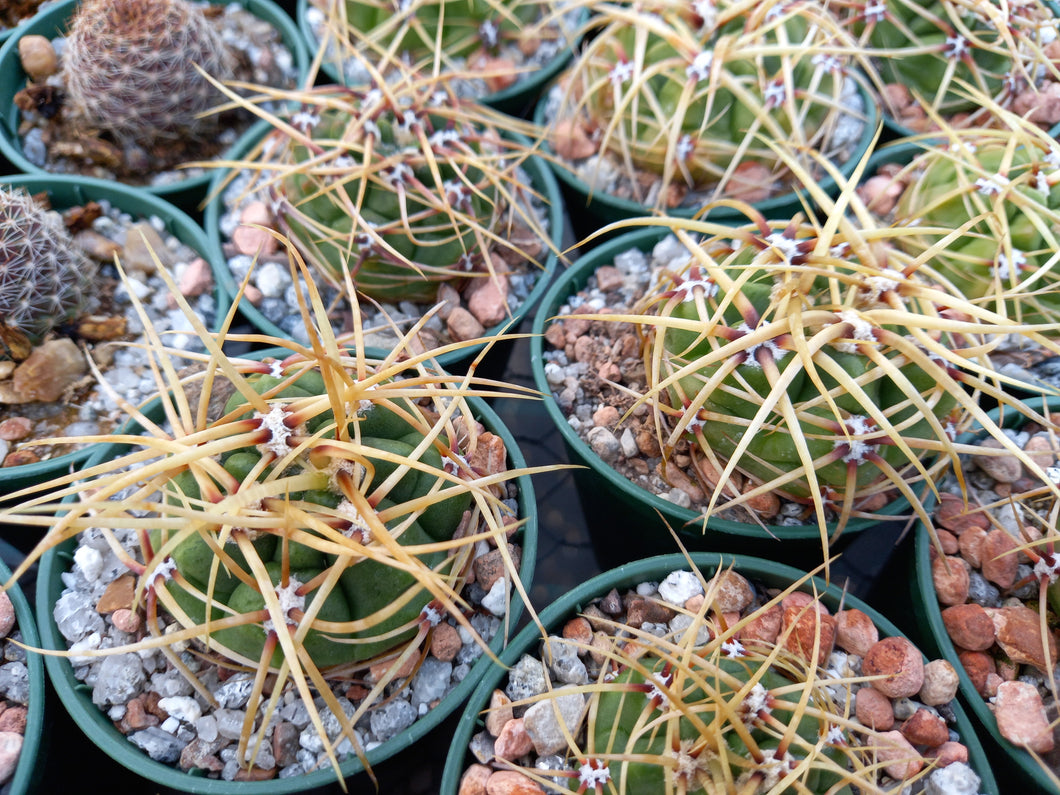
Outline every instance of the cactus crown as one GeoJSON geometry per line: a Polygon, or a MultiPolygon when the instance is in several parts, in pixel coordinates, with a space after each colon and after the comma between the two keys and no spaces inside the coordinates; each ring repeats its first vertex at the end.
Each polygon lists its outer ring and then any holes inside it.
{"type": "MultiPolygon", "coordinates": [[[[828,10],[815,3],[776,1],[756,3],[725,1],[688,4],[660,1],[635,6],[596,4],[586,27],[595,32],[562,81],[563,98],[550,132],[554,149],[562,151],[572,123],[623,171],[634,167],[663,177],[659,198],[647,203],[676,203],[680,197],[668,194],[691,189],[707,200],[724,195],[756,201],[786,190],[792,175],[770,147],[769,141],[794,141],[800,150],[819,153],[841,164],[850,158],[872,111],[864,106],[853,64],[851,40],[828,10]]],[[[798,156],[804,169],[819,170],[810,154],[798,156]]],[[[643,203],[648,198],[643,187],[634,187],[634,198],[643,203]]]]}
{"type": "Polygon", "coordinates": [[[910,253],[934,249],[930,267],[969,299],[1003,306],[1003,312],[1023,323],[1054,323],[1059,319],[1060,295],[1057,291],[1060,268],[1060,149],[1048,132],[999,108],[996,114],[1009,123],[1008,129],[945,130],[948,146],[927,146],[906,165],[889,171],[887,177],[900,193],[893,211],[893,223],[909,231],[899,242],[910,253]]]}
{"type": "Polygon", "coordinates": [[[464,278],[488,278],[494,273],[492,259],[485,253],[493,246],[516,248],[503,232],[514,218],[539,233],[542,225],[528,209],[525,180],[517,173],[529,150],[515,140],[501,138],[497,129],[512,129],[501,115],[454,96],[441,83],[427,81],[396,90],[358,90],[328,87],[298,94],[306,104],[288,120],[275,119],[276,130],[240,165],[257,173],[248,190],[267,192],[282,228],[322,276],[338,287],[382,300],[434,301],[439,283],[464,278]]]}
{"type": "Polygon", "coordinates": [[[160,140],[176,140],[186,137],[201,139],[214,130],[212,119],[199,116],[221,102],[222,96],[198,68],[220,81],[232,78],[236,60],[218,32],[207,19],[201,7],[185,0],[88,0],[80,4],[71,21],[62,63],[71,108],[91,126],[111,134],[120,142],[147,145],[160,140]]]}
{"type": "Polygon", "coordinates": [[[13,327],[33,339],[39,339],[54,327],[70,319],[83,308],[90,294],[94,269],[92,263],[72,241],[59,215],[41,206],[21,189],[10,189],[0,186],[0,323],[13,327]]]}
{"type": "MultiPolygon", "coordinates": [[[[873,67],[867,70],[880,89],[886,111],[902,125],[918,130],[936,128],[941,118],[948,117],[952,123],[970,127],[999,126],[999,120],[972,95],[973,90],[1022,115],[1036,107],[1043,78],[1055,83],[1060,77],[1052,55],[1058,22],[1047,4],[1038,0],[1017,3],[971,2],[964,0],[857,0],[843,4],[842,15],[862,44],[873,67]]],[[[1058,121],[1034,110],[1032,117],[1048,128],[1058,121]]]]}
{"type": "MultiPolygon", "coordinates": [[[[26,565],[52,546],[93,528],[111,537],[134,525],[140,554],[122,557],[137,578],[136,597],[146,614],[147,637],[104,654],[159,648],[209,702],[213,697],[170,647],[178,640],[197,641],[199,653],[256,672],[251,714],[264,704],[270,717],[286,687],[301,693],[333,766],[338,769],[335,750],[321,724],[321,709],[330,711],[363,762],[363,750],[352,726],[378,703],[403,666],[424,657],[433,627],[448,614],[481,643],[462,593],[476,549],[491,539],[505,550],[507,534],[521,525],[511,506],[511,480],[526,472],[508,468],[503,440],[476,422],[471,396],[503,394],[468,377],[456,379],[430,367],[428,356],[398,362],[401,345],[385,360],[370,360],[345,348],[325,324],[309,346],[255,335],[254,340],[281,347],[279,357],[257,361],[227,358],[220,350],[228,330],[212,335],[197,325],[210,355],[201,355],[197,375],[180,377],[171,354],[156,336],[151,345],[161,364],[157,376],[170,431],[134,412],[151,435],[124,437],[132,452],[20,494],[22,504],[4,513],[4,521],[50,527],[26,565]],[[326,683],[360,675],[375,665],[371,691],[350,716],[326,683]],[[270,673],[280,676],[270,701],[262,687],[270,673]],[[314,706],[311,687],[326,706],[314,706]],[[56,502],[77,494],[81,500],[56,502]]],[[[503,559],[505,594],[524,595],[510,551],[503,559]]],[[[269,722],[267,716],[255,731],[248,720],[239,750],[241,764],[269,722]]],[[[321,298],[310,285],[302,318],[310,328],[321,298]]]]}
{"type": "Polygon", "coordinates": [[[709,580],[696,570],[704,591],[699,608],[663,603],[679,616],[663,634],[609,619],[598,609],[591,614],[598,634],[592,646],[551,636],[542,646],[542,658],[556,660],[565,647],[602,658],[598,673],[586,684],[551,685],[543,694],[512,703],[513,709],[555,709],[567,724],[563,763],[516,769],[550,791],[558,784],[581,794],[671,795],[725,791],[748,794],[788,791],[841,794],[885,791],[874,759],[878,735],[858,722],[849,709],[859,679],[823,669],[833,640],[814,617],[819,606],[815,597],[781,611],[781,601],[805,585],[800,581],[735,621],[720,609],[722,583],[736,573],[720,568],[709,580]],[[777,611],[792,613],[776,641],[748,640],[742,633],[755,622],[777,611]],[[808,627],[812,630],[798,635],[795,629],[808,627]]]}

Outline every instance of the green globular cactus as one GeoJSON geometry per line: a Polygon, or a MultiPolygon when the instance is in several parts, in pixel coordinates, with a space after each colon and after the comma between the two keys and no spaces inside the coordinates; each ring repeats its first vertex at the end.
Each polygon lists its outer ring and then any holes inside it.
{"type": "Polygon", "coordinates": [[[503,238],[504,219],[517,210],[509,198],[518,180],[514,170],[522,158],[516,145],[504,142],[476,107],[442,90],[385,95],[381,92],[325,89],[290,120],[296,135],[278,129],[265,143],[257,165],[283,173],[282,181],[266,181],[280,225],[316,269],[332,283],[343,287],[348,273],[355,290],[378,300],[434,301],[440,283],[492,273],[487,249],[503,238]]]}
{"type": "Polygon", "coordinates": [[[829,736],[839,712],[830,694],[813,677],[799,676],[797,663],[781,674],[784,666],[761,651],[741,649],[738,643],[728,648],[740,649],[739,656],[730,656],[718,646],[714,654],[691,657],[692,665],[683,670],[670,655],[647,654],[611,678],[606,689],[597,695],[595,718],[586,740],[585,757],[620,753],[631,758],[609,764],[610,777],[617,790],[632,795],[654,795],[671,792],[708,792],[707,782],[725,778],[724,766],[740,791],[767,792],[779,781],[797,777],[791,772],[806,762],[805,772],[798,776],[799,792],[847,795],[854,791],[847,784],[834,788],[843,779],[842,754],[833,744],[837,736],[829,736]]]}
{"type": "Polygon", "coordinates": [[[347,0],[345,24],[358,42],[371,41],[373,47],[399,56],[415,65],[429,66],[436,57],[449,58],[466,57],[477,51],[494,52],[504,40],[520,39],[543,13],[546,4],[532,0],[347,0]]]}
{"type": "Polygon", "coordinates": [[[753,4],[722,0],[684,6],[662,1],[635,7],[605,6],[588,24],[599,29],[563,78],[564,96],[550,132],[554,148],[563,152],[572,121],[623,169],[631,166],[663,176],[663,197],[669,184],[709,194],[709,198],[734,197],[756,201],[787,189],[793,175],[771,147],[771,142],[796,142],[800,167],[819,174],[812,151],[841,164],[851,157],[870,110],[864,106],[852,66],[851,40],[830,12],[817,3],[773,1],[753,4]]]}
{"type": "Polygon", "coordinates": [[[1022,91],[1033,88],[1046,71],[1056,80],[1056,70],[1044,48],[1057,37],[1057,21],[1046,3],[1035,0],[1013,4],[994,2],[970,3],[957,0],[857,0],[844,6],[844,15],[871,58],[880,85],[892,87],[883,92],[885,105],[906,126],[936,125],[923,119],[925,110],[944,118],[965,113],[968,125],[986,126],[989,122],[980,97],[989,97],[1008,107],[1022,91]],[[896,98],[909,91],[920,116],[909,117],[907,112],[893,104],[896,98]]]}
{"type": "Polygon", "coordinates": [[[21,189],[11,189],[0,186],[0,324],[13,327],[33,340],[38,340],[54,327],[76,316],[84,307],[91,293],[92,279],[95,269],[91,262],[73,242],[58,214],[44,208],[21,189]]]}
{"type": "MultiPolygon", "coordinates": [[[[443,551],[415,552],[417,547],[451,540],[471,502],[470,491],[449,481],[445,472],[459,472],[459,454],[424,435],[429,429],[416,405],[406,400],[358,403],[355,413],[336,421],[320,370],[285,371],[250,377],[248,382],[259,395],[269,395],[269,414],[257,413],[242,394],[233,395],[224,410],[230,423],[245,424],[250,415],[270,437],[267,442],[230,449],[219,457],[225,476],[205,485],[211,490],[234,487],[246,491],[261,483],[272,496],[261,501],[260,509],[284,521],[269,531],[231,527],[232,533],[245,534],[284,609],[305,610],[332,569],[340,572],[324,594],[314,621],[333,623],[335,627],[310,628],[300,642],[315,665],[321,668],[363,662],[400,646],[418,633],[417,621],[434,595],[418,584],[416,574],[373,557],[367,548],[386,549],[374,534],[388,533],[397,546],[408,548],[417,565],[448,574],[453,561],[443,551]],[[354,540],[365,554],[345,553],[324,528],[354,540]],[[313,434],[314,442],[290,452],[286,434],[313,434]],[[341,457],[342,447],[349,448],[349,457],[341,457]]],[[[183,582],[168,584],[169,592],[195,625],[229,615],[256,615],[268,609],[261,580],[233,535],[223,544],[200,533],[179,542],[170,553],[183,582]]],[[[270,619],[215,631],[212,640],[245,659],[259,661],[270,635],[270,619]]],[[[171,506],[197,506],[208,512],[202,480],[186,469],[171,480],[164,490],[171,506]]],[[[168,538],[162,530],[154,530],[151,539],[160,548],[168,538]]],[[[271,660],[278,665],[284,653],[277,647],[271,660]]]]}
{"type": "Polygon", "coordinates": [[[936,248],[930,267],[970,299],[1004,300],[1008,314],[1022,323],[1055,323],[1060,316],[1060,238],[1060,151],[1051,137],[1027,124],[1003,130],[951,132],[951,146],[926,148],[889,178],[902,189],[894,210],[894,224],[909,228],[910,234],[901,238],[901,245],[913,254],[936,248]]]}
{"type": "Polygon", "coordinates": [[[182,0],[87,0],[79,5],[71,21],[62,63],[69,106],[87,125],[112,135],[119,143],[144,146],[190,137],[198,140],[216,132],[212,118],[199,116],[225,101],[223,96],[199,70],[220,81],[232,78],[236,63],[234,55],[198,5],[182,0]]]}

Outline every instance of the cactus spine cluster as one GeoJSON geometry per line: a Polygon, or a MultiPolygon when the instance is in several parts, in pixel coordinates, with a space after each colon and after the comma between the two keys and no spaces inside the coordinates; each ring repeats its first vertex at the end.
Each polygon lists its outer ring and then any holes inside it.
{"type": "Polygon", "coordinates": [[[440,283],[473,276],[486,277],[492,266],[485,252],[503,238],[497,231],[504,217],[501,203],[514,213],[513,202],[506,201],[517,182],[514,171],[521,158],[502,140],[475,107],[445,91],[417,89],[408,93],[388,94],[375,90],[324,90],[290,120],[296,135],[279,129],[263,146],[260,163],[281,227],[319,271],[334,284],[345,286],[348,274],[356,291],[381,300],[433,301],[440,283]],[[268,176],[275,171],[285,176],[279,182],[268,176]]]}
{"type": "Polygon", "coordinates": [[[44,208],[22,190],[0,186],[0,323],[14,327],[32,339],[39,339],[54,327],[73,317],[84,307],[90,293],[94,268],[90,261],[71,239],[59,215],[44,208]]]}
{"type": "Polygon", "coordinates": [[[85,0],[73,16],[62,61],[70,107],[90,126],[110,134],[120,142],[144,146],[188,136],[199,138],[210,133],[214,126],[210,119],[197,117],[220,103],[224,98],[198,68],[219,81],[232,77],[236,59],[200,7],[186,0],[85,0]]]}
{"type": "MultiPolygon", "coordinates": [[[[721,197],[753,167],[759,183],[791,178],[767,141],[797,141],[801,150],[819,152],[841,163],[849,157],[858,136],[851,133],[866,116],[850,67],[849,38],[836,18],[816,3],[775,1],[753,4],[723,0],[683,5],[663,1],[630,7],[608,6],[588,23],[600,28],[568,72],[565,91],[589,137],[600,140],[600,152],[610,152],[622,167],[632,166],[663,175],[663,179],[721,197]]],[[[553,128],[553,145],[562,148],[561,128],[553,128]]],[[[813,159],[807,155],[801,163],[812,171],[813,159]]]]}

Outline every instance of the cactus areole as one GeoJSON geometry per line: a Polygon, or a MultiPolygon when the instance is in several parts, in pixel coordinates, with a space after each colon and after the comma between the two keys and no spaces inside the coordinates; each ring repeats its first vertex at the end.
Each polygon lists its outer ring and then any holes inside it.
{"type": "Polygon", "coordinates": [[[659,322],[655,327],[645,325],[645,359],[650,381],[674,438],[691,437],[694,454],[720,472],[727,464],[795,500],[839,500],[902,481],[897,472],[911,476],[919,461],[943,449],[953,439],[961,414],[962,373],[955,367],[970,340],[944,331],[947,302],[953,298],[927,282],[912,264],[883,243],[846,242],[840,233],[827,239],[806,223],[773,230],[764,221],[691,246],[688,265],[667,277],[646,303],[659,322]]]}
{"type": "Polygon", "coordinates": [[[242,663],[277,665],[293,658],[278,638],[281,634],[320,669],[360,663],[398,648],[441,618],[418,570],[429,569],[444,575],[465,564],[459,554],[438,547],[453,538],[471,504],[467,463],[408,398],[370,399],[371,389],[358,391],[349,405],[331,403],[337,388],[326,386],[322,370],[273,362],[247,379],[255,392],[267,398],[268,412],[260,411],[240,392],[230,398],[213,432],[228,428],[231,443],[212,468],[183,470],[164,485],[165,516],[185,515],[194,532],[151,531],[155,563],[148,567],[147,579],[173,599],[169,609],[187,627],[218,621],[209,635],[210,644],[242,663]],[[289,632],[276,631],[281,621],[289,632]]]}
{"type": "Polygon", "coordinates": [[[275,208],[284,228],[307,257],[336,284],[343,284],[347,271],[358,291],[378,300],[433,301],[440,283],[466,277],[475,269],[491,241],[497,218],[495,177],[486,177],[483,163],[496,162],[501,145],[495,131],[471,125],[444,111],[447,101],[460,102],[443,91],[404,102],[391,103],[380,91],[347,92],[342,109],[329,108],[323,99],[319,106],[307,106],[290,120],[301,135],[276,132],[268,157],[288,170],[282,182],[273,189],[275,208]]]}

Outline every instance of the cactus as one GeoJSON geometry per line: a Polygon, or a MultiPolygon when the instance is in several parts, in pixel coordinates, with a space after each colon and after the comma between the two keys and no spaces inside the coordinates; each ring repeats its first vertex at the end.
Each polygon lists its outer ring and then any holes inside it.
{"type": "MultiPolygon", "coordinates": [[[[632,8],[604,5],[588,24],[599,30],[561,80],[564,94],[550,131],[552,146],[562,153],[572,122],[622,169],[633,167],[662,176],[661,200],[673,204],[689,189],[710,199],[731,196],[756,201],[781,191],[792,176],[771,148],[771,141],[797,141],[800,146],[841,163],[850,158],[870,109],[863,107],[849,48],[851,42],[834,17],[817,3],[776,1],[754,4],[730,2],[695,4],[693,9],[662,1],[632,8]]],[[[817,168],[809,153],[799,159],[805,168],[817,168]]],[[[644,188],[634,187],[638,201],[645,202],[644,188]]]]}
{"type": "Polygon", "coordinates": [[[94,268],[88,258],[72,241],[59,215],[42,207],[21,189],[10,189],[0,186],[0,324],[13,327],[33,340],[38,340],[50,330],[77,315],[84,307],[90,295],[94,268]]]}
{"type": "Polygon", "coordinates": [[[434,301],[440,283],[469,278],[487,278],[494,272],[491,258],[484,253],[494,245],[514,247],[502,234],[507,222],[520,216],[535,230],[540,228],[515,197],[521,182],[516,170],[528,153],[517,143],[501,139],[491,121],[501,117],[452,95],[439,84],[427,83],[399,93],[323,88],[307,97],[307,104],[286,123],[281,121],[246,165],[259,171],[258,186],[271,194],[279,224],[323,277],[343,289],[348,276],[356,290],[378,300],[434,301]]]}
{"type": "Polygon", "coordinates": [[[911,230],[900,242],[911,254],[935,248],[930,267],[968,298],[1004,302],[1008,314],[1023,323],[1055,323],[1060,317],[1057,230],[1060,226],[1060,152],[1050,135],[1018,119],[1004,130],[950,131],[950,147],[928,147],[887,178],[902,189],[893,213],[894,224],[911,230]]]}
{"type": "MultiPolygon", "coordinates": [[[[1060,76],[1046,48],[1057,36],[1057,21],[1047,4],[1036,0],[1012,5],[994,2],[970,3],[959,0],[937,0],[874,2],[858,0],[845,6],[847,17],[876,68],[872,72],[883,89],[884,102],[891,115],[907,126],[916,128],[935,127],[941,117],[969,126],[994,126],[988,110],[982,108],[974,93],[991,98],[1003,106],[1012,107],[1021,115],[1029,109],[1019,105],[1038,92],[1041,79],[1046,76],[1054,83],[1060,76]],[[910,107],[902,105],[909,97],[914,101],[910,107]]],[[[1050,127],[1057,119],[1043,120],[1050,127]]]]}
{"type": "Polygon", "coordinates": [[[185,0],[87,0],[81,3],[72,19],[62,62],[69,106],[88,125],[110,134],[120,143],[147,146],[160,141],[177,141],[185,138],[202,139],[212,134],[216,126],[211,118],[199,116],[222,102],[224,97],[198,69],[221,81],[232,78],[236,59],[199,6],[185,0]]]}
{"type": "MultiPolygon", "coordinates": [[[[121,560],[136,576],[136,601],[145,632],[105,654],[158,648],[209,702],[209,687],[173,646],[194,640],[196,651],[226,667],[251,669],[256,679],[248,716],[261,712],[265,720],[246,722],[237,755],[242,765],[252,759],[284,691],[301,695],[333,768],[338,771],[337,739],[323,728],[324,712],[331,713],[364,766],[368,765],[353,726],[382,700],[403,666],[425,658],[434,627],[447,616],[483,646],[465,590],[475,558],[493,543],[502,549],[498,581],[504,608],[513,591],[526,598],[518,575],[517,549],[506,541],[529,517],[515,517],[513,479],[529,472],[512,468],[503,438],[477,423],[474,397],[505,394],[503,383],[451,377],[424,363],[429,357],[400,361],[396,350],[383,360],[368,359],[337,340],[326,322],[309,347],[255,334],[255,340],[281,348],[279,358],[230,359],[220,351],[229,329],[211,333],[193,322],[207,350],[190,376],[156,333],[147,335],[168,424],[166,429],[129,407],[148,434],[120,438],[131,450],[90,469],[24,489],[2,514],[4,522],[51,528],[27,558],[27,566],[57,544],[88,530],[113,538],[132,526],[121,560]],[[350,715],[332,692],[352,676],[371,684],[350,715]]],[[[307,279],[301,320],[310,328],[323,300],[290,248],[292,278],[307,279]]],[[[354,303],[355,340],[364,335],[354,303]]]]}

